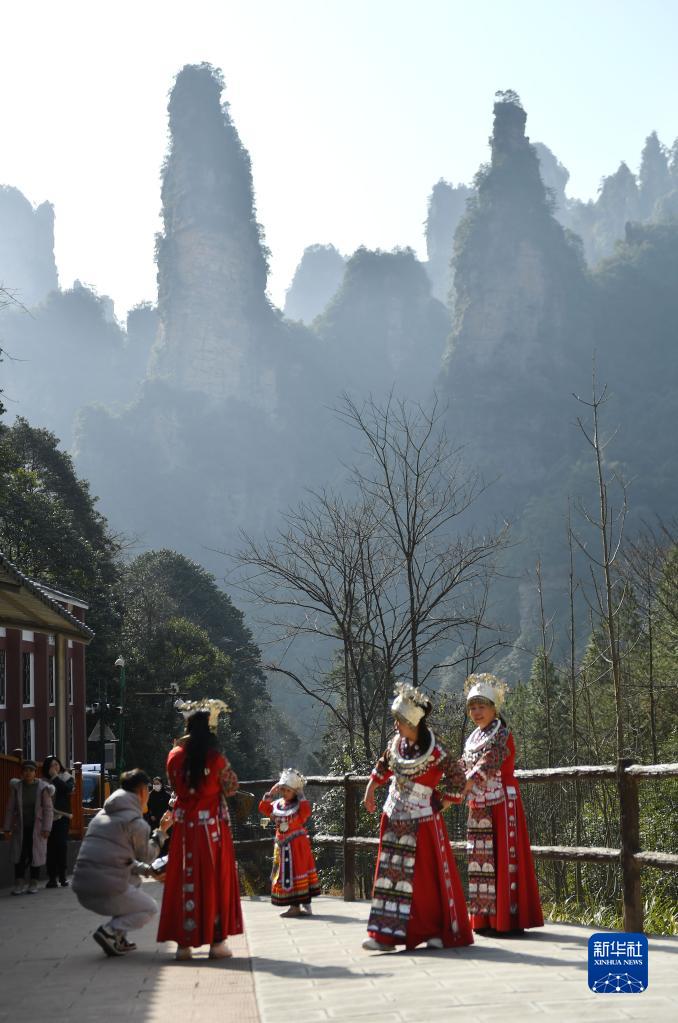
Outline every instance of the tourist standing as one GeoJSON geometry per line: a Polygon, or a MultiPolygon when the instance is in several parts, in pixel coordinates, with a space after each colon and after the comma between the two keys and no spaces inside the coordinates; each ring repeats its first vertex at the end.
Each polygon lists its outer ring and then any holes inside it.
{"type": "Polygon", "coordinates": [[[469,675],[465,687],[468,714],[476,727],[465,742],[463,761],[467,780],[463,792],[468,804],[468,869],[469,889],[468,906],[474,930],[480,933],[497,934],[520,934],[524,929],[543,926],[543,917],[524,810],[518,784],[514,774],[515,744],[509,727],[499,712],[505,697],[506,683],[489,673],[469,675]]]}
{"type": "Polygon", "coordinates": [[[52,785],[46,780],[37,778],[37,766],[34,760],[23,760],[21,767],[21,778],[10,779],[10,795],[5,815],[4,828],[6,836],[12,838],[12,853],[15,866],[15,886],[11,894],[18,895],[25,893],[33,894],[37,892],[41,866],[46,862],[47,844],[53,820],[52,785]],[[29,869],[30,879],[26,888],[25,874],[29,869]]]}
{"type": "Polygon", "coordinates": [[[57,887],[57,881],[63,887],[68,887],[67,871],[68,835],[72,818],[71,805],[71,796],[75,786],[74,779],[55,755],[46,757],[42,766],[42,777],[54,786],[53,803],[53,821],[47,844],[46,865],[48,880],[46,888],[52,889],[57,887]]]}
{"type": "Polygon", "coordinates": [[[210,944],[209,958],[218,959],[230,957],[232,953],[225,938],[243,931],[237,869],[225,797],[235,794],[239,782],[225,757],[218,749],[216,731],[219,714],[228,709],[221,700],[179,701],[175,704],[187,722],[187,733],[170,752],[167,761],[167,774],[176,797],[171,851],[167,866],[158,934],[158,941],[176,941],[176,959],[185,960],[192,958],[192,948],[210,944]]]}
{"type": "Polygon", "coordinates": [[[160,820],[169,807],[170,799],[170,793],[164,788],[161,777],[157,776],[152,779],[152,787],[149,794],[148,805],[148,809],[145,815],[145,819],[152,829],[158,826],[160,820]]]}
{"type": "Polygon", "coordinates": [[[364,804],[369,813],[376,811],[374,789],[390,780],[390,787],[381,818],[380,839],[367,939],[362,946],[368,950],[393,951],[400,944],[411,950],[424,942],[430,949],[466,945],[473,942],[462,888],[441,810],[451,803],[463,786],[465,778],[459,764],[446,753],[426,723],[432,704],[421,691],[407,685],[399,685],[392,708],[397,734],[374,768],[364,796],[364,804]]]}

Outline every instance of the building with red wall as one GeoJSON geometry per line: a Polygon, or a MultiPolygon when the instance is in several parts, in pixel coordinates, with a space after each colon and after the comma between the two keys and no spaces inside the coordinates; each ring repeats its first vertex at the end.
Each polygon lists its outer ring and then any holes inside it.
{"type": "Polygon", "coordinates": [[[0,552],[0,753],[10,753],[20,748],[24,757],[39,760],[54,752],[66,765],[87,759],[85,707],[85,649],[95,634],[85,623],[86,603],[80,599],[28,578],[0,552]]]}

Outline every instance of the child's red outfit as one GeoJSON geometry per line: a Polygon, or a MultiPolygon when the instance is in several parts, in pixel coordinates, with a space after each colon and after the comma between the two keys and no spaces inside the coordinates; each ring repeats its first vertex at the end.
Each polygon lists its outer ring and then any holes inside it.
{"type": "Polygon", "coordinates": [[[485,729],[476,728],[466,741],[463,757],[467,775],[475,784],[468,797],[468,867],[469,889],[468,907],[474,929],[489,927],[501,932],[543,926],[543,917],[526,820],[519,788],[514,774],[515,746],[511,732],[501,718],[495,718],[485,729]]]}
{"type": "Polygon", "coordinates": [[[445,947],[468,945],[473,942],[463,891],[443,818],[440,812],[440,796],[458,794],[465,781],[459,765],[450,758],[430,732],[430,745],[424,752],[397,735],[370,775],[379,786],[390,780],[390,788],[382,816],[371,911],[368,923],[368,936],[383,945],[405,945],[408,950],[433,938],[441,938],[445,947]]]}
{"type": "Polygon", "coordinates": [[[307,799],[295,799],[288,803],[282,797],[274,801],[260,800],[258,812],[271,818],[276,828],[272,875],[271,902],[277,906],[308,905],[314,896],[318,896],[321,892],[309,838],[304,825],[311,815],[311,806],[307,799]]]}

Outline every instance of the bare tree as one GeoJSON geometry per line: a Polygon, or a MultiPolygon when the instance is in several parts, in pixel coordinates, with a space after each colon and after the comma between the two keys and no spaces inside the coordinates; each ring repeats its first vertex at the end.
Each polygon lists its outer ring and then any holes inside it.
{"type": "Polygon", "coordinates": [[[583,435],[593,451],[598,499],[598,511],[595,515],[588,511],[583,501],[579,501],[579,510],[597,536],[599,553],[595,554],[588,543],[573,531],[572,538],[588,558],[593,592],[592,599],[587,598],[591,610],[600,623],[600,630],[593,629],[594,642],[600,634],[604,639],[597,651],[613,684],[615,712],[616,757],[624,756],[625,749],[624,719],[625,713],[622,671],[619,642],[618,617],[624,602],[626,590],[625,584],[615,569],[621,546],[627,510],[626,485],[614,468],[606,465],[605,452],[614,435],[605,440],[601,437],[600,411],[607,399],[607,387],[598,395],[594,370],[592,388],[592,398],[590,402],[574,395],[580,403],[590,410],[590,422],[586,423],[578,417],[577,422],[583,435]],[[620,493],[619,507],[615,510],[611,501],[610,488],[613,483],[620,493]]]}
{"type": "Polygon", "coordinates": [[[304,693],[322,705],[347,738],[352,757],[358,752],[358,739],[366,757],[372,757],[375,744],[385,742],[393,682],[400,676],[422,685],[437,670],[451,665],[449,656],[438,664],[437,652],[469,630],[473,637],[476,658],[496,642],[485,620],[487,605],[486,585],[494,556],[505,542],[506,530],[479,537],[455,532],[454,524],[483,490],[475,478],[464,474],[458,455],[450,454],[436,405],[431,412],[391,400],[383,407],[371,401],[360,407],[346,396],[338,414],[359,433],[371,455],[371,468],[352,467],[352,501],[329,491],[311,493],[305,503],[285,516],[286,524],[276,537],[260,543],[248,535],[237,560],[244,571],[243,587],[267,613],[279,641],[309,634],[340,653],[333,670],[327,671],[327,661],[302,675],[275,663],[266,666],[291,678],[304,693]]]}

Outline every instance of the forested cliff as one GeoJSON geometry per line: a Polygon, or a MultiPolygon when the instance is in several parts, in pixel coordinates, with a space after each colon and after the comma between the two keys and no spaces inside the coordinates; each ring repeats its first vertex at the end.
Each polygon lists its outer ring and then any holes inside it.
{"type": "MultiPolygon", "coordinates": [[[[610,455],[633,480],[633,516],[669,515],[676,500],[675,424],[677,409],[678,240],[676,156],[649,135],[637,179],[625,165],[605,180],[598,198],[588,204],[567,199],[567,171],[546,145],[529,143],[526,112],[513,92],[497,94],[488,159],[472,184],[452,186],[441,180],[432,190],[426,226],[427,264],[406,248],[385,252],[360,248],[346,259],[331,245],[309,247],[288,294],[286,318],[267,296],[267,253],[257,216],[251,164],[227,105],[221,73],[207,65],[190,65],[178,74],[169,99],[170,144],[162,173],[162,231],[157,240],[158,297],[130,313],[125,325],[116,320],[106,299],[83,287],[59,292],[54,272],[36,276],[32,316],[6,309],[2,320],[3,348],[29,363],[3,364],[4,389],[18,411],[62,436],[115,527],[149,545],[178,549],[224,574],[223,551],[237,547],[241,528],[261,536],[280,522],[280,514],[310,488],[342,487],[352,450],[331,410],[344,390],[357,397],[394,393],[426,403],[434,389],[448,407],[447,432],[490,486],[473,512],[477,526],[498,517],[512,520],[516,543],[507,565],[512,580],[500,585],[499,615],[525,643],[534,627],[534,593],[524,574],[540,555],[555,604],[559,601],[566,502],[587,490],[586,444],[574,421],[581,411],[571,394],[589,394],[594,360],[598,380],[609,388],[606,422],[620,430],[610,455]]],[[[50,226],[35,250],[51,253],[50,226]]]]}

